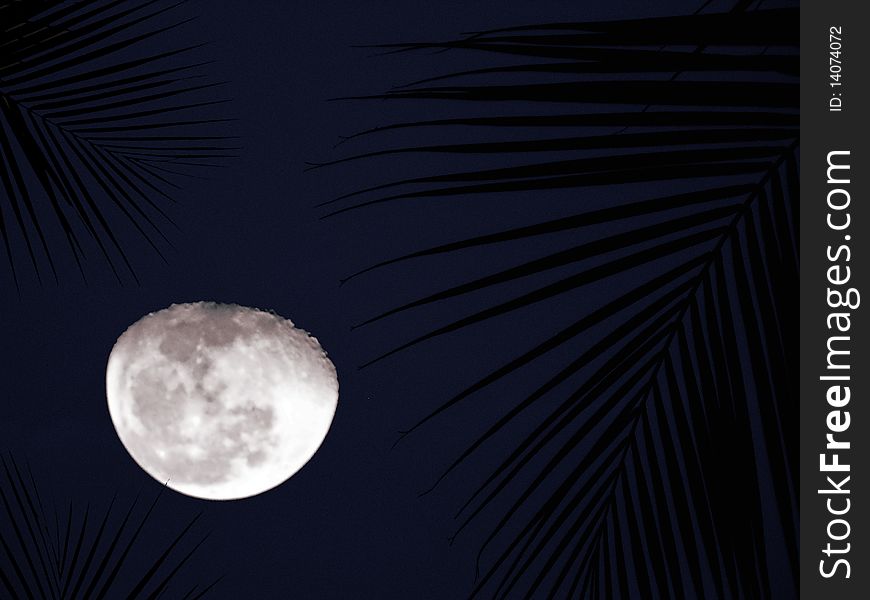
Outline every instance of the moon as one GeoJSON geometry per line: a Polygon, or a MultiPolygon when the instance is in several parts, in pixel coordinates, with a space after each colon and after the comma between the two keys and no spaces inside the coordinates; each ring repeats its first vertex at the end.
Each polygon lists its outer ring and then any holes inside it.
{"type": "Polygon", "coordinates": [[[275,313],[236,305],[199,302],[180,304],[146,315],[127,329],[113,347],[107,364],[106,387],[109,414],[122,444],[142,470],[172,489],[193,497],[214,500],[231,500],[253,496],[274,488],[290,478],[310,460],[325,439],[338,405],[337,371],[316,339],[275,313]]]}

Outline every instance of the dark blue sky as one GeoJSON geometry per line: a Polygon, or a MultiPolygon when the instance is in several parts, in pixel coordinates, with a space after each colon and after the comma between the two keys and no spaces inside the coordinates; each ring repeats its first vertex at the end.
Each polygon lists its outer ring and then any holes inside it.
{"type": "MultiPolygon", "coordinates": [[[[508,329],[487,325],[397,356],[360,372],[356,366],[429,327],[413,314],[351,332],[353,324],[418,295],[486,270],[471,259],[443,275],[426,263],[373,273],[339,288],[339,279],[373,263],[445,240],[448,226],[453,239],[522,221],[522,204],[485,204],[456,213],[441,208],[374,208],[323,221],[314,205],[351,190],[430,167],[431,156],[379,160],[304,174],[304,162],[339,157],[338,136],[426,112],[425,103],[410,107],[391,102],[327,102],[330,97],[380,92],[395,85],[468,65],[469,55],[378,55],[355,44],[448,38],[465,31],[528,23],[691,12],[701,3],[581,2],[541,0],[510,4],[489,1],[409,2],[391,1],[294,3],[274,0],[255,2],[195,2],[181,9],[200,18],[165,38],[168,46],[204,39],[214,42],[204,53],[216,61],[208,72],[224,81],[234,102],[225,110],[239,119],[232,131],[241,136],[242,155],[202,181],[189,180],[171,211],[181,231],[166,229],[174,246],[165,265],[143,247],[130,252],[142,284],[119,286],[100,274],[85,286],[68,270],[58,286],[24,284],[20,297],[7,288],[0,296],[3,401],[0,405],[0,446],[29,461],[44,491],[63,505],[68,499],[102,508],[116,491],[124,506],[142,489],[144,500],[152,499],[161,487],[134,464],[116,437],[105,404],[103,379],[106,360],[117,336],[142,315],[180,301],[212,300],[272,309],[318,337],[338,369],[341,388],[338,411],[328,438],[314,459],[287,483],[261,496],[239,502],[209,503],[166,492],[146,537],[156,550],[184,520],[203,510],[199,531],[214,533],[187,569],[191,582],[225,574],[215,598],[460,598],[473,582],[474,561],[486,527],[471,528],[450,545],[454,513],[479,475],[472,464],[423,499],[417,496],[483,426],[473,416],[512,390],[496,387],[481,396],[478,404],[444,426],[427,426],[392,450],[397,434],[486,369],[511,356],[511,341],[549,323],[524,323],[508,329]]],[[[340,149],[355,153],[378,144],[366,140],[340,149]]],[[[542,215],[563,213],[571,207],[556,200],[542,215]]],[[[424,318],[444,322],[437,306],[424,318]]]]}

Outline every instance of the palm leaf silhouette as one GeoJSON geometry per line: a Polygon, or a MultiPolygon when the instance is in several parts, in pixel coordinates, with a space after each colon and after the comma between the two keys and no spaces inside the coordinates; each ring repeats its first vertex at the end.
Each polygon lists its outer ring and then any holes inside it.
{"type": "Polygon", "coordinates": [[[137,517],[138,497],[120,518],[114,515],[115,497],[103,512],[93,511],[89,505],[79,514],[71,503],[63,515],[55,508],[51,516],[29,467],[22,468],[11,456],[0,458],[3,479],[0,483],[0,502],[5,517],[0,532],[0,589],[4,590],[4,597],[33,599],[38,598],[66,599],[141,598],[175,597],[187,600],[204,597],[219,581],[185,590],[171,588],[178,574],[208,537],[204,536],[190,548],[182,550],[200,516],[195,517],[168,542],[159,556],[147,558],[135,551],[146,524],[151,519],[159,496],[137,517]]]}
{"type": "Polygon", "coordinates": [[[85,278],[85,262],[91,253],[101,257],[117,279],[136,277],[127,249],[137,236],[161,257],[169,241],[162,231],[172,221],[165,208],[180,176],[189,176],[234,154],[231,137],[211,134],[209,128],[228,121],[214,111],[225,100],[201,70],[206,63],[195,58],[199,44],[165,50],[153,45],[191,19],[171,20],[178,3],[161,0],[7,0],[0,3],[0,149],[0,236],[12,279],[18,287],[22,262],[30,267],[40,281],[45,270],[57,281],[60,254],[70,258],[85,278]]]}
{"type": "Polygon", "coordinates": [[[381,45],[387,52],[468,53],[483,60],[479,68],[430,77],[367,99],[455,103],[456,113],[444,118],[386,124],[349,136],[343,143],[408,131],[423,139],[427,131],[462,133],[462,142],[379,147],[314,167],[380,156],[421,153],[487,157],[495,166],[416,175],[356,190],[323,203],[329,217],[377,205],[474,199],[506,194],[529,198],[528,224],[450,241],[380,262],[349,277],[424,257],[441,257],[440,268],[474,250],[574,234],[570,246],[425,295],[367,319],[362,326],[411,310],[425,323],[425,309],[480,295],[488,305],[420,333],[367,362],[367,366],[422,343],[493,319],[533,321],[538,310],[564,313],[566,326],[514,347],[515,358],[466,386],[409,429],[409,434],[491,386],[542,363],[550,372],[531,394],[505,398],[477,438],[445,468],[436,485],[497,439],[509,438],[509,449],[458,510],[458,532],[486,515],[493,531],[483,541],[472,597],[680,597],[753,598],[797,595],[797,391],[790,370],[797,365],[796,298],[798,270],[798,9],[749,10],[745,2],[730,12],[603,22],[542,24],[479,32],[448,42],[381,45]],[[574,190],[576,213],[554,219],[535,217],[549,190],[574,190]],[[586,310],[570,299],[586,289],[606,298],[586,310]],[[488,293],[509,282],[512,295],[488,293]],[[565,363],[563,349],[583,346],[565,363]]]}

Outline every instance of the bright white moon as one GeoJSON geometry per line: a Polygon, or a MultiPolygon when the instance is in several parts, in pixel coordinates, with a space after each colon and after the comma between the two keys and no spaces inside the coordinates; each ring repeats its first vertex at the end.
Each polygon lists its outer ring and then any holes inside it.
{"type": "Polygon", "coordinates": [[[338,383],[335,369],[317,340],[274,313],[233,305],[202,302],[172,306],[144,317],[127,329],[114,346],[107,365],[107,396],[110,415],[121,441],[136,462],[155,479],[177,491],[195,497],[218,500],[236,499],[256,495],[283,483],[309,461],[324,440],[337,407],[338,383]]]}

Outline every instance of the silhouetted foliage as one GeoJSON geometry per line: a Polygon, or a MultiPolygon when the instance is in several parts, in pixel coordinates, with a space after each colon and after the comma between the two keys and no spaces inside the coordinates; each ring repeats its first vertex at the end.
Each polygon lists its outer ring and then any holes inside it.
{"type": "Polygon", "coordinates": [[[180,176],[190,176],[234,154],[229,137],[208,131],[226,121],[212,109],[226,101],[201,71],[207,63],[194,57],[202,44],[156,50],[153,43],[191,19],[170,20],[180,2],[158,0],[0,0],[0,236],[12,278],[18,287],[22,263],[31,267],[40,281],[46,268],[57,281],[59,253],[71,254],[83,278],[86,274],[86,260],[92,252],[102,257],[120,282],[124,269],[135,279],[125,240],[140,236],[159,256],[169,241],[161,230],[173,221],[165,209],[180,176]]]}
{"type": "Polygon", "coordinates": [[[798,205],[798,9],[748,10],[744,1],[732,12],[617,21],[531,25],[479,32],[448,42],[381,45],[390,52],[466,52],[490,61],[479,68],[427,78],[367,99],[456,102],[455,117],[383,125],[345,138],[346,142],[413,129],[420,140],[429,131],[456,131],[480,141],[391,147],[345,157],[329,164],[393,154],[442,153],[500,159],[505,166],[413,175],[352,192],[324,203],[331,216],[371,206],[438,200],[472,202],[484,195],[535,193],[526,225],[448,242],[378,263],[362,272],[424,257],[441,257],[440,271],[472,249],[575,233],[571,246],[423,296],[374,316],[363,324],[481,293],[508,282],[529,288],[411,338],[367,363],[494,318],[533,321],[537,311],[562,311],[566,325],[536,341],[517,339],[514,359],[468,385],[411,428],[411,432],[506,377],[523,377],[523,368],[544,363],[551,373],[527,396],[504,397],[485,429],[444,471],[439,482],[499,436],[510,435],[512,450],[485,476],[458,513],[459,530],[488,513],[494,525],[481,550],[481,570],[471,595],[502,598],[559,597],[758,598],[796,592],[798,567],[797,351],[798,205]],[[536,216],[551,190],[574,190],[576,214],[550,219],[536,216]],[[591,288],[608,299],[591,307],[569,301],[568,293],[591,288]],[[586,348],[565,365],[558,351],[580,339],[586,348]],[[770,579],[783,565],[790,571],[784,584],[770,579]]]}
{"type": "Polygon", "coordinates": [[[204,597],[219,581],[185,590],[173,589],[178,574],[209,536],[204,536],[191,547],[183,550],[200,515],[192,519],[172,540],[162,543],[162,553],[149,557],[142,557],[142,540],[146,539],[145,526],[152,519],[159,496],[145,509],[138,509],[138,497],[120,517],[114,513],[115,497],[110,501],[104,511],[98,512],[88,505],[82,511],[70,503],[65,511],[49,505],[41,494],[29,466],[20,466],[11,455],[0,459],[0,500],[4,517],[0,523],[0,587],[4,597],[59,599],[147,598],[172,597],[190,600],[204,597]],[[137,581],[127,586],[124,581],[137,581]]]}

